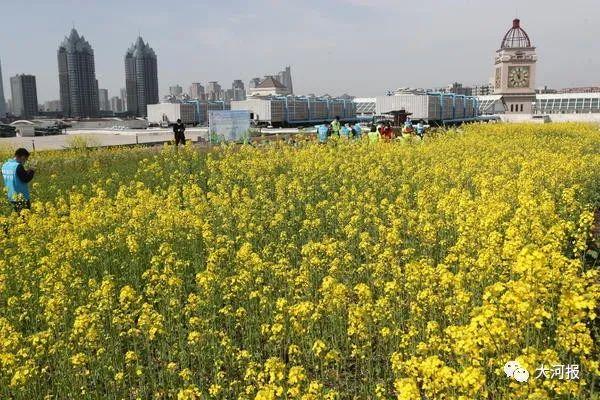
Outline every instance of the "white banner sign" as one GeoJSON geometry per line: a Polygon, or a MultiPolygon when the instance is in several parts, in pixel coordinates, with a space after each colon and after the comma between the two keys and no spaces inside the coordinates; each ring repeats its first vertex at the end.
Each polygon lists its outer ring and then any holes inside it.
{"type": "Polygon", "coordinates": [[[211,143],[234,142],[245,142],[249,140],[250,118],[250,111],[244,110],[214,110],[209,112],[209,128],[211,143]]]}

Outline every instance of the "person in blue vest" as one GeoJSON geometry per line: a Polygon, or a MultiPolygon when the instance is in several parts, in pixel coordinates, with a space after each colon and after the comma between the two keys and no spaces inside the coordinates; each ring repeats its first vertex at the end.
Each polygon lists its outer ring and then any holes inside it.
{"type": "Polygon", "coordinates": [[[362,129],[359,123],[355,123],[350,127],[352,127],[353,137],[356,139],[361,139],[362,133],[362,129]]]}
{"type": "Polygon", "coordinates": [[[31,207],[28,183],[33,179],[35,170],[31,168],[26,171],[23,165],[28,159],[30,154],[25,148],[20,148],[15,151],[15,157],[7,161],[2,166],[2,173],[5,187],[7,191],[8,200],[11,202],[15,211],[19,213],[24,209],[30,209],[31,207]]]}
{"type": "Polygon", "coordinates": [[[322,124],[317,126],[317,136],[318,142],[322,144],[327,142],[329,132],[329,128],[324,124],[322,124]]]}
{"type": "Polygon", "coordinates": [[[423,138],[425,133],[425,127],[422,120],[420,120],[417,124],[416,131],[417,135],[421,138],[423,138]]]}
{"type": "Polygon", "coordinates": [[[408,135],[412,134],[413,132],[413,125],[411,119],[408,117],[405,122],[402,131],[403,134],[408,135]]]}
{"type": "Polygon", "coordinates": [[[345,139],[349,139],[351,134],[351,130],[349,126],[349,124],[343,124],[340,129],[340,133],[341,137],[345,139]]]}

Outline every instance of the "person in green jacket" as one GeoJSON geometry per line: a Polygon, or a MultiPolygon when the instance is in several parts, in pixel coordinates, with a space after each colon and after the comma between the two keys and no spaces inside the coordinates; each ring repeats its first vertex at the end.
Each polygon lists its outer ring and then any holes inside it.
{"type": "Polygon", "coordinates": [[[371,130],[368,134],[368,136],[370,143],[377,143],[380,139],[381,136],[375,125],[373,125],[371,126],[371,130]]]}
{"type": "Polygon", "coordinates": [[[340,136],[341,125],[339,116],[336,116],[334,120],[332,121],[331,125],[332,135],[334,135],[338,137],[340,136]]]}

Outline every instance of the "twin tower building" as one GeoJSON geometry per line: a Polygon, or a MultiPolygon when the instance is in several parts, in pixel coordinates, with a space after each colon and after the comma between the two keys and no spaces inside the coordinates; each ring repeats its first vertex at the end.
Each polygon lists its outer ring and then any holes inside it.
{"type": "MultiPolygon", "coordinates": [[[[59,47],[57,52],[58,60],[60,99],[64,116],[78,118],[97,117],[99,112],[99,104],[98,83],[95,72],[94,51],[84,37],[79,35],[73,28],[68,37],[66,37],[59,47]]],[[[147,105],[159,103],[157,68],[157,58],[154,50],[139,36],[136,41],[127,51],[124,57],[127,109],[130,114],[143,117],[147,115],[147,105]]]]}

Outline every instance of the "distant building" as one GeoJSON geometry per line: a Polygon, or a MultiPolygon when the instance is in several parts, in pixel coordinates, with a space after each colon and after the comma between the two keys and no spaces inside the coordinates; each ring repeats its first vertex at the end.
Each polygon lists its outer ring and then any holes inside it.
{"type": "Polygon", "coordinates": [[[38,104],[36,82],[36,76],[20,74],[10,78],[12,100],[13,114],[23,118],[28,118],[38,114],[38,104]]]}
{"type": "Polygon", "coordinates": [[[290,94],[293,94],[293,88],[291,72],[291,66],[286,66],[285,69],[277,74],[277,78],[280,83],[288,89],[290,94]]]}
{"type": "Polygon", "coordinates": [[[244,85],[244,83],[240,80],[234,80],[232,86],[233,93],[232,98],[232,100],[237,101],[245,100],[246,98],[246,91],[244,85]]]}
{"type": "MultiPolygon", "coordinates": [[[[457,95],[453,93],[425,92],[418,92],[410,93],[406,92],[392,95],[393,96],[379,96],[374,99],[375,107],[374,113],[378,115],[393,112],[398,112],[403,110],[408,113],[413,120],[423,120],[427,122],[436,124],[469,121],[475,120],[477,116],[477,99],[471,96],[457,95]]],[[[354,99],[357,106],[357,113],[360,108],[361,114],[368,115],[372,109],[372,102],[368,99],[354,99]]]]}
{"type": "Polygon", "coordinates": [[[565,88],[557,91],[557,93],[600,93],[600,87],[574,87],[570,88],[565,88]]]}
{"type": "MultiPolygon", "coordinates": [[[[409,94],[424,94],[428,92],[429,91],[422,88],[401,87],[392,91],[388,91],[387,95],[390,96],[394,95],[409,94]]],[[[440,91],[438,90],[434,90],[434,92],[436,91],[440,91]]]]}
{"type": "Polygon", "coordinates": [[[73,28],[70,35],[62,42],[57,51],[59,78],[59,86],[62,109],[65,116],[74,117],[93,117],[97,115],[99,110],[99,103],[98,90],[95,71],[94,53],[92,48],[83,36],[79,36],[78,32],[73,28]]]}
{"type": "Polygon", "coordinates": [[[479,96],[490,95],[494,93],[494,87],[493,85],[488,83],[489,84],[477,85],[472,88],[472,95],[475,96],[479,96]]]}
{"type": "Polygon", "coordinates": [[[248,88],[250,89],[254,88],[260,84],[261,79],[257,77],[252,79],[249,82],[248,88]]]}
{"type": "Polygon", "coordinates": [[[276,96],[283,96],[291,94],[290,90],[275,78],[271,75],[267,75],[256,87],[251,89],[251,96],[267,96],[271,95],[276,96]]]}
{"type": "Polygon", "coordinates": [[[164,95],[162,98],[160,103],[183,103],[192,100],[189,95],[188,93],[182,93],[182,94],[176,97],[176,96],[169,94],[164,95]]]}
{"type": "Polygon", "coordinates": [[[48,101],[44,102],[43,107],[43,111],[46,112],[52,112],[56,113],[62,111],[61,105],[61,101],[59,100],[50,100],[52,101],[48,101]]]}
{"type": "Polygon", "coordinates": [[[125,75],[127,103],[127,111],[133,115],[144,117],[147,116],[147,104],[157,104],[159,100],[158,78],[157,71],[157,58],[153,49],[139,36],[136,41],[127,51],[125,55],[125,75]]]}
{"type": "Polygon", "coordinates": [[[0,65],[0,118],[4,118],[6,115],[7,110],[6,107],[6,103],[4,95],[3,84],[2,72],[1,67],[1,63],[0,65]]]}
{"type": "Polygon", "coordinates": [[[169,86],[169,91],[170,95],[176,97],[180,97],[183,93],[183,88],[179,85],[169,86]]]}
{"type": "Polygon", "coordinates": [[[108,90],[106,89],[99,89],[98,94],[99,92],[99,110],[102,111],[110,111],[110,105],[109,101],[108,90]]]}
{"type": "Polygon", "coordinates": [[[122,103],[123,109],[123,111],[128,111],[127,108],[127,95],[126,88],[121,88],[120,91],[120,95],[122,103]]]}
{"type": "Polygon", "coordinates": [[[452,93],[460,95],[471,96],[472,94],[472,88],[470,87],[466,87],[461,83],[455,82],[442,89],[441,91],[445,93],[452,93]]]}
{"type": "Polygon", "coordinates": [[[536,93],[539,94],[553,94],[558,93],[558,90],[550,88],[549,88],[546,86],[543,87],[545,88],[536,89],[536,93]]]}
{"type": "MultiPolygon", "coordinates": [[[[599,115],[600,111],[600,92],[574,92],[576,93],[537,94],[534,106],[534,110],[536,114],[550,114],[551,118],[555,120],[559,120],[555,114],[596,114],[594,119],[595,123],[600,121],[599,115]]],[[[585,120],[581,115],[579,120],[585,120]]]]}
{"type": "Polygon", "coordinates": [[[170,125],[174,123],[180,118],[184,124],[192,124],[196,123],[195,110],[195,105],[188,103],[161,103],[148,106],[148,122],[153,124],[170,125]]]}
{"type": "Polygon", "coordinates": [[[356,119],[356,107],[353,101],[337,98],[332,99],[320,98],[297,97],[292,95],[284,97],[274,96],[251,96],[243,101],[231,101],[231,110],[247,110],[251,112],[255,121],[260,122],[267,123],[274,126],[288,126],[310,124],[316,124],[325,122],[329,122],[336,117],[340,117],[342,121],[352,121],[356,119]]]}
{"type": "Polygon", "coordinates": [[[226,102],[229,102],[233,100],[234,92],[234,90],[232,89],[227,89],[223,91],[222,92],[222,100],[226,102]]]}
{"type": "Polygon", "coordinates": [[[217,81],[210,81],[207,86],[206,91],[206,99],[210,101],[214,101],[221,100],[223,99],[223,95],[221,86],[219,85],[217,81]]]}
{"type": "Polygon", "coordinates": [[[293,94],[293,88],[290,65],[283,70],[273,75],[266,75],[264,79],[256,78],[251,79],[248,86],[248,92],[252,95],[261,95],[267,92],[279,92],[287,94],[293,94]],[[273,85],[277,86],[277,89],[272,88],[268,90],[268,85],[273,85]],[[262,83],[263,87],[256,90],[262,83]],[[272,83],[273,81],[277,83],[272,83]]]}
{"type": "Polygon", "coordinates": [[[123,103],[121,98],[117,96],[115,96],[110,99],[110,110],[116,113],[120,113],[124,112],[123,107],[123,103]]]}
{"type": "Polygon", "coordinates": [[[190,87],[189,94],[191,99],[205,100],[205,88],[199,83],[192,83],[190,87]]]}
{"type": "Polygon", "coordinates": [[[189,103],[193,105],[195,109],[195,118],[194,123],[202,125],[207,125],[209,117],[209,112],[215,110],[230,110],[230,103],[223,101],[217,101],[195,100],[190,100],[189,103]]]}

